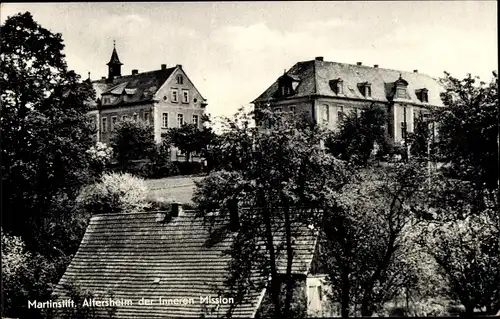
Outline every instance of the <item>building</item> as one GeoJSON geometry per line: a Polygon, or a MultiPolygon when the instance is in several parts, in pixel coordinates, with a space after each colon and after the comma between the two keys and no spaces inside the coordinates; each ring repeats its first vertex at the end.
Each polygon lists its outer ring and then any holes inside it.
{"type": "Polygon", "coordinates": [[[126,119],[141,120],[146,122],[153,128],[155,141],[160,142],[163,134],[170,128],[179,127],[184,123],[195,124],[201,128],[207,102],[189,78],[180,64],[173,67],[162,64],[160,70],[139,73],[137,69],[132,70],[129,75],[122,75],[122,65],[115,46],[108,64],[108,76],[91,82],[96,92],[96,101],[92,102],[93,109],[89,112],[96,124],[98,141],[108,143],[117,124],[126,119]]]}
{"type": "MultiPolygon", "coordinates": [[[[233,238],[231,235],[209,245],[209,225],[205,224],[195,211],[183,211],[178,204],[172,204],[170,212],[139,212],[96,215],[92,217],[78,250],[56,288],[54,298],[64,300],[68,295],[63,288],[66,283],[73,283],[85,291],[91,291],[102,300],[107,300],[111,291],[113,300],[131,301],[131,305],[118,305],[113,318],[221,317],[227,314],[229,307],[236,305],[232,313],[232,317],[254,318],[259,316],[259,311],[266,302],[266,288],[250,288],[240,303],[234,303],[229,299],[237,297],[228,293],[224,285],[231,257],[223,252],[229,248],[233,238]],[[218,303],[207,303],[207,295],[219,299],[218,303]],[[152,302],[140,304],[142,298],[152,302]]],[[[323,314],[321,305],[326,302],[326,294],[322,294],[322,275],[314,274],[313,259],[318,240],[311,229],[305,227],[294,239],[294,258],[291,272],[300,285],[299,291],[306,294],[309,313],[323,314]]],[[[285,255],[278,265],[278,272],[282,274],[286,272],[285,255]]],[[[254,282],[265,280],[259,273],[251,276],[254,282]]],[[[106,312],[107,308],[95,308],[99,312],[106,312]]],[[[280,235],[276,231],[275,240],[279,241],[280,235]]],[[[72,309],[60,309],[64,312],[72,309]]]]}
{"type": "Polygon", "coordinates": [[[354,111],[358,112],[364,107],[374,104],[384,107],[388,113],[387,126],[388,131],[396,143],[400,142],[407,132],[413,132],[415,120],[426,113],[432,108],[444,106],[439,95],[444,89],[437,80],[416,70],[409,72],[381,68],[377,65],[364,67],[360,61],[355,65],[350,64],[324,61],[323,57],[317,57],[313,60],[298,62],[275,81],[268,89],[252,102],[256,109],[267,107],[280,111],[303,112],[309,115],[314,122],[332,129],[336,129],[341,118],[349,112],[354,111]]]}

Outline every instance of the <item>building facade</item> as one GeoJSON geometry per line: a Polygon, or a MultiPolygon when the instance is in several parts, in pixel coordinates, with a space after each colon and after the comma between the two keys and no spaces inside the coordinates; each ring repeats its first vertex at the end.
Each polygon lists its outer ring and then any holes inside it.
{"type": "MultiPolygon", "coordinates": [[[[154,134],[154,138],[157,143],[161,142],[162,136],[170,128],[179,127],[185,123],[192,124],[202,127],[202,118],[205,113],[207,102],[189,78],[183,69],[182,65],[168,68],[166,64],[162,64],[159,70],[139,73],[135,68],[129,75],[122,75],[121,69],[123,64],[120,62],[116,48],[114,48],[108,65],[108,76],[91,82],[96,93],[96,100],[92,102],[93,109],[88,113],[96,124],[97,132],[96,140],[108,144],[118,122],[128,119],[144,121],[152,127],[154,134]]],[[[184,155],[177,151],[173,153],[173,161],[184,155]]]]}
{"type": "Polygon", "coordinates": [[[439,94],[445,90],[437,80],[416,70],[409,72],[380,68],[377,64],[372,67],[364,66],[359,62],[355,65],[350,64],[324,61],[323,57],[317,57],[313,60],[298,62],[275,81],[268,89],[252,102],[256,109],[269,108],[273,110],[306,113],[312,121],[333,130],[337,128],[342,117],[352,111],[360,112],[362,108],[373,104],[378,105],[386,109],[388,115],[387,122],[387,130],[396,143],[402,141],[407,132],[413,132],[416,120],[427,113],[433,108],[444,107],[439,94]]]}

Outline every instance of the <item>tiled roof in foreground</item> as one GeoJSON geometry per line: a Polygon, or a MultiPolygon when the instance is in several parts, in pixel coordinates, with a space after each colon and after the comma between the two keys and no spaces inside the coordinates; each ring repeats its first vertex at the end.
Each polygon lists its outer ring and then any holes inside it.
{"type": "MultiPolygon", "coordinates": [[[[97,215],[92,218],[77,253],[60,281],[55,293],[60,296],[62,284],[72,282],[84,290],[88,290],[101,294],[112,291],[114,299],[133,299],[134,305],[116,308],[115,318],[154,318],[177,317],[210,316],[223,316],[230,305],[221,305],[219,309],[214,305],[204,305],[199,303],[200,296],[210,295],[217,296],[216,288],[223,288],[223,281],[227,273],[229,256],[222,254],[231,245],[230,237],[211,247],[207,247],[208,229],[200,218],[195,218],[195,211],[186,211],[168,222],[156,222],[156,213],[150,212],[97,215]],[[155,300],[181,298],[194,298],[196,303],[183,305],[159,305],[141,306],[136,303],[142,297],[155,300]],[[205,307],[218,310],[213,313],[206,313],[205,307]]],[[[315,237],[310,231],[296,241],[293,273],[307,274],[311,264],[315,243],[315,237]]],[[[233,317],[253,317],[259,307],[265,290],[249,292],[244,301],[233,313],[233,317]]],[[[285,268],[281,266],[280,271],[284,272],[285,268]]]]}

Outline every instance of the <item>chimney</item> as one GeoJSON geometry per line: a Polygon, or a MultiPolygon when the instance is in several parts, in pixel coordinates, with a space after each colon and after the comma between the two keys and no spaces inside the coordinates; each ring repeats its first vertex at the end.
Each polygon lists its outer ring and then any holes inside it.
{"type": "Polygon", "coordinates": [[[132,75],[137,75],[138,74],[138,70],[137,69],[133,69],[132,71],[132,75]]]}
{"type": "Polygon", "coordinates": [[[362,62],[357,62],[357,65],[360,66],[362,65],[362,62]]]}
{"type": "Polygon", "coordinates": [[[375,63],[374,68],[378,68],[379,66],[380,65],[376,64],[375,63]]]}
{"type": "Polygon", "coordinates": [[[182,214],[182,204],[180,203],[175,202],[171,204],[171,217],[177,217],[182,214]]]}
{"type": "Polygon", "coordinates": [[[314,60],[318,61],[322,61],[325,59],[321,56],[319,56],[314,58],[316,59],[314,60]]]}
{"type": "Polygon", "coordinates": [[[418,73],[418,69],[416,69],[412,71],[415,73],[418,73]]]}
{"type": "Polygon", "coordinates": [[[229,200],[227,205],[228,205],[229,214],[230,216],[229,227],[231,231],[238,231],[240,226],[239,217],[238,205],[238,201],[233,198],[229,200]]]}
{"type": "Polygon", "coordinates": [[[166,70],[167,66],[166,64],[161,64],[161,70],[166,70]]]}
{"type": "Polygon", "coordinates": [[[101,80],[106,80],[106,77],[102,76],[104,77],[101,77],[101,80]]]}
{"type": "Polygon", "coordinates": [[[182,65],[181,64],[177,64],[176,67],[177,67],[181,69],[182,69],[182,65]]]}

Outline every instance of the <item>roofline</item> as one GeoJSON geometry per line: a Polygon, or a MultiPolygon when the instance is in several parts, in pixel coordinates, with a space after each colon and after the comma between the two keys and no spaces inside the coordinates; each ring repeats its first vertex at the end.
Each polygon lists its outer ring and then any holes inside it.
{"type": "MultiPolygon", "coordinates": [[[[141,72],[137,74],[133,75],[132,74],[124,75],[116,77],[116,76],[113,78],[120,79],[121,79],[129,77],[135,77],[148,73],[152,73],[160,71],[164,71],[178,68],[176,67],[170,67],[172,68],[167,68],[164,70],[160,69],[148,71],[141,72]]],[[[104,79],[92,80],[91,83],[97,83],[108,84],[112,84],[111,82],[107,82],[107,78],[104,79]]],[[[117,84],[113,86],[120,85],[118,84],[117,84]]]]}
{"type": "MultiPolygon", "coordinates": [[[[409,71],[380,67],[375,68],[375,67],[367,65],[360,65],[348,63],[332,61],[319,61],[317,62],[329,63],[333,63],[358,67],[364,68],[379,69],[392,71],[401,73],[416,74],[423,75],[431,78],[437,81],[437,79],[430,75],[426,73],[409,71]]],[[[307,63],[316,61],[318,60],[312,59],[314,60],[309,60],[298,62],[299,63],[307,63]]]]}
{"type": "MultiPolygon", "coordinates": [[[[332,98],[341,99],[347,101],[356,101],[367,102],[371,103],[375,102],[387,104],[394,103],[394,102],[391,100],[368,99],[337,96],[325,95],[315,94],[303,95],[305,96],[294,97],[287,99],[278,99],[274,98],[257,101],[257,99],[251,102],[252,104],[269,102],[292,101],[295,99],[306,98],[332,98]]],[[[417,106],[438,107],[442,107],[441,105],[429,104],[418,103],[413,101],[396,101],[395,103],[399,103],[411,104],[417,106]]]]}
{"type": "Polygon", "coordinates": [[[125,107],[130,106],[155,103],[158,101],[152,98],[150,99],[141,101],[131,102],[122,103],[109,105],[102,106],[104,105],[99,106],[99,110],[109,109],[125,107]]]}

